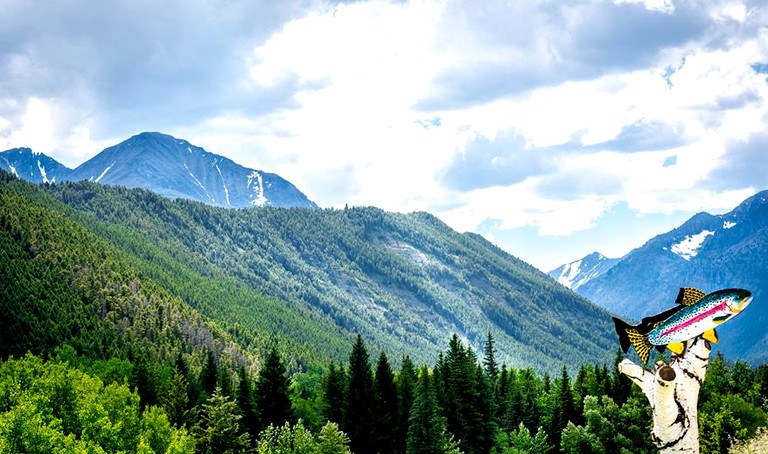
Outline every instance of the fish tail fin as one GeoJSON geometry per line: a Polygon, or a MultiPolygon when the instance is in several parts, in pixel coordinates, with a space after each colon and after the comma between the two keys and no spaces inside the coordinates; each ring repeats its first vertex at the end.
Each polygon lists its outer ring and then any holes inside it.
{"type": "Polygon", "coordinates": [[[639,326],[632,326],[618,318],[612,317],[616,328],[616,331],[619,336],[620,346],[625,354],[628,350],[630,345],[633,347],[643,363],[643,364],[647,363],[653,346],[649,341],[646,333],[642,332],[639,326]]]}

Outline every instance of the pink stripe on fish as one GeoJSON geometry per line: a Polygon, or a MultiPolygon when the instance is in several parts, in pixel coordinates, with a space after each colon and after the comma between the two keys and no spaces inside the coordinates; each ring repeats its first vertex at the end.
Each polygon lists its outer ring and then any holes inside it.
{"type": "Polygon", "coordinates": [[[727,307],[727,301],[724,301],[711,309],[688,320],[682,323],[672,327],[662,333],[661,336],[666,336],[675,331],[683,329],[724,309],[727,307]]]}

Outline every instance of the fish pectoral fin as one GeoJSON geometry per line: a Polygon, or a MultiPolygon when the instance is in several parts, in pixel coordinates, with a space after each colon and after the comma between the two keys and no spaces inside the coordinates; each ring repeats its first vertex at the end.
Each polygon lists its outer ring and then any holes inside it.
{"type": "Polygon", "coordinates": [[[713,323],[717,325],[719,325],[723,323],[729,319],[733,314],[729,314],[725,315],[716,317],[713,318],[713,323]]]}
{"type": "Polygon", "coordinates": [[[706,293],[702,291],[695,288],[688,287],[684,288],[681,288],[676,299],[675,303],[680,304],[686,306],[690,306],[694,304],[706,296],[706,293]]]}
{"type": "Polygon", "coordinates": [[[667,343],[667,348],[671,351],[677,355],[681,355],[685,349],[685,344],[682,342],[672,342],[668,344],[667,343]]]}
{"type": "Polygon", "coordinates": [[[714,328],[704,332],[702,336],[705,339],[713,343],[718,343],[719,339],[717,334],[714,328]]]}

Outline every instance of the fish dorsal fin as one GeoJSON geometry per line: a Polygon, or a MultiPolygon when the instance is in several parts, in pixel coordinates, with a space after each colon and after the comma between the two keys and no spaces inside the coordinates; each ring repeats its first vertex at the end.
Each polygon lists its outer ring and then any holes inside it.
{"type": "Polygon", "coordinates": [[[687,287],[685,288],[681,288],[676,299],[675,303],[680,304],[684,306],[690,306],[694,304],[699,301],[707,295],[704,292],[695,288],[687,287]]]}

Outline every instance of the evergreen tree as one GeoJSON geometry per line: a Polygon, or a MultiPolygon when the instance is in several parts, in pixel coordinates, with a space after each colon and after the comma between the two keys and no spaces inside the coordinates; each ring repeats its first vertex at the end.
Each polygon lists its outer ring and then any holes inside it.
{"type": "Polygon", "coordinates": [[[322,399],[322,413],[326,420],[337,424],[341,423],[343,418],[344,398],[346,386],[346,380],[345,371],[343,366],[337,366],[333,363],[331,363],[328,370],[323,379],[322,388],[323,388],[322,399]]]}
{"type": "Polygon", "coordinates": [[[241,422],[242,426],[246,429],[254,440],[258,435],[258,418],[257,409],[254,400],[251,380],[244,366],[241,366],[238,372],[239,384],[238,382],[237,404],[239,413],[242,417],[241,422]]]}
{"type": "Polygon", "coordinates": [[[201,372],[199,381],[202,393],[199,399],[206,399],[213,394],[216,388],[219,374],[218,371],[218,367],[215,355],[213,351],[209,349],[206,353],[206,359],[201,372]]]}
{"type": "Polygon", "coordinates": [[[490,451],[494,443],[494,435],[499,426],[497,420],[494,416],[495,410],[495,396],[488,377],[484,374],[482,368],[478,364],[476,372],[476,380],[475,385],[478,398],[474,406],[479,417],[478,424],[478,431],[475,435],[475,439],[478,447],[477,452],[482,453],[486,453],[490,451]]]}
{"type": "Polygon", "coordinates": [[[157,374],[157,369],[156,365],[152,363],[146,354],[141,354],[136,357],[131,384],[139,395],[142,409],[148,406],[157,404],[158,400],[158,396],[159,378],[157,374]]]}
{"type": "Polygon", "coordinates": [[[544,384],[538,382],[535,374],[531,368],[520,371],[517,383],[517,387],[521,397],[520,413],[521,421],[530,431],[537,430],[541,422],[541,412],[537,400],[537,396],[544,393],[544,384]]]}
{"type": "Polygon", "coordinates": [[[245,451],[249,446],[249,436],[247,432],[243,431],[240,425],[241,416],[237,414],[235,402],[226,396],[221,395],[216,388],[211,397],[202,407],[202,424],[199,430],[199,439],[198,451],[205,453],[232,453],[245,451]]]}
{"type": "Polygon", "coordinates": [[[373,453],[372,437],[374,433],[373,422],[372,404],[373,378],[368,353],[362,339],[361,335],[358,334],[349,359],[349,373],[344,405],[343,421],[342,428],[349,435],[351,451],[357,454],[373,453]]]}
{"type": "Polygon", "coordinates": [[[565,365],[562,370],[562,374],[555,392],[549,433],[552,444],[556,446],[560,446],[560,438],[569,421],[572,422],[575,414],[575,409],[569,377],[565,365]]]}
{"type": "Polygon", "coordinates": [[[200,401],[202,390],[200,383],[197,377],[190,373],[189,369],[180,351],[177,357],[175,365],[175,370],[178,371],[186,383],[187,402],[186,413],[186,419],[188,422],[193,420],[196,413],[197,406],[200,401]]]}
{"type": "Polygon", "coordinates": [[[162,399],[162,403],[169,420],[175,427],[180,428],[184,426],[187,422],[188,410],[189,405],[188,400],[187,389],[188,385],[181,371],[175,367],[174,373],[169,382],[162,399]]]}
{"type": "Polygon", "coordinates": [[[294,416],[289,393],[289,380],[285,366],[275,346],[273,346],[269,351],[262,365],[254,390],[254,401],[258,415],[258,424],[259,432],[270,425],[281,427],[287,422],[293,423],[294,416]]]}
{"type": "Polygon", "coordinates": [[[420,371],[410,418],[406,454],[440,454],[450,452],[456,452],[456,446],[446,432],[445,419],[441,416],[428,370],[424,365],[420,371]]]}
{"type": "Polygon", "coordinates": [[[612,374],[612,386],[611,384],[612,392],[611,396],[618,405],[623,405],[629,397],[632,391],[632,382],[626,375],[622,374],[618,371],[618,364],[622,361],[624,356],[620,348],[618,349],[614,360],[614,366],[612,374]]]}
{"type": "Polygon", "coordinates": [[[484,355],[483,362],[484,370],[491,382],[495,383],[498,378],[499,368],[495,358],[495,342],[490,330],[487,335],[484,351],[484,355]]]}
{"type": "Polygon", "coordinates": [[[401,370],[397,379],[398,403],[398,416],[395,452],[404,453],[406,449],[408,429],[411,410],[414,401],[415,389],[418,378],[413,363],[407,355],[402,358],[401,370]]]}
{"type": "Polygon", "coordinates": [[[374,440],[374,451],[380,453],[390,453],[394,452],[397,430],[398,402],[397,388],[395,383],[394,376],[385,353],[381,352],[377,364],[374,380],[374,440]]]}
{"type": "Polygon", "coordinates": [[[484,426],[488,420],[488,415],[481,412],[482,408],[481,399],[483,399],[479,383],[478,368],[476,358],[473,352],[465,348],[454,334],[449,344],[449,350],[446,356],[446,382],[444,415],[447,421],[447,428],[449,432],[456,436],[461,449],[468,454],[482,452],[485,445],[484,438],[487,432],[484,426]]]}
{"type": "Polygon", "coordinates": [[[499,375],[500,373],[498,364],[495,358],[495,342],[490,330],[487,335],[484,351],[483,364],[483,371],[485,375],[484,385],[482,390],[488,409],[490,421],[494,426],[499,427],[501,420],[501,413],[500,408],[504,408],[498,403],[501,402],[499,386],[499,375]]]}

